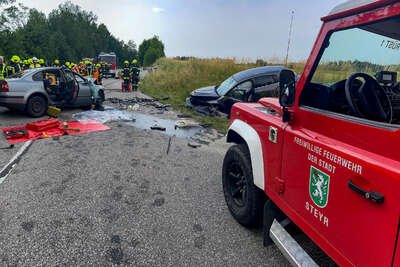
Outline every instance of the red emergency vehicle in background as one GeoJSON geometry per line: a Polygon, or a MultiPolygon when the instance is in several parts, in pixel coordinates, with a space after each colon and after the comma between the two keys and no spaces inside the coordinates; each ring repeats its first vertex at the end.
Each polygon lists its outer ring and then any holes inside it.
{"type": "Polygon", "coordinates": [[[263,219],[265,245],[273,240],[293,265],[312,266],[316,264],[286,231],[285,226],[289,221],[295,224],[340,266],[400,266],[399,222],[400,210],[400,85],[397,79],[400,68],[400,1],[386,0],[352,0],[338,6],[327,16],[322,18],[323,24],[300,79],[296,82],[294,73],[288,70],[281,70],[279,98],[263,98],[257,103],[239,103],[234,105],[231,111],[231,122],[226,141],[236,144],[227,151],[224,161],[222,175],[224,194],[230,212],[239,223],[246,226],[255,226],[263,219]]]}
{"type": "Polygon", "coordinates": [[[114,78],[116,77],[116,73],[117,59],[116,54],[113,52],[107,53],[101,52],[98,56],[97,62],[104,62],[107,64],[106,73],[104,73],[106,76],[114,78]]]}

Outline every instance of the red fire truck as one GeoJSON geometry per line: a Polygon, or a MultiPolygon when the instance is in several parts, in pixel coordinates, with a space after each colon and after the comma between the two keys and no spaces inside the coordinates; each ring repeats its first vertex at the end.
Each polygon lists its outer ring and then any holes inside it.
{"type": "Polygon", "coordinates": [[[104,62],[108,65],[106,65],[106,69],[104,75],[110,77],[115,78],[116,74],[116,70],[117,60],[116,54],[114,52],[106,53],[102,52],[98,55],[98,59],[97,62],[104,62]]]}
{"type": "Polygon", "coordinates": [[[328,15],[322,18],[323,24],[300,79],[296,81],[294,73],[289,70],[282,70],[279,75],[280,89],[279,98],[263,98],[257,103],[239,103],[234,105],[231,111],[231,121],[226,140],[234,144],[227,152],[224,160],[222,175],[224,193],[229,211],[238,222],[245,226],[263,225],[265,246],[274,241],[293,265],[312,266],[316,264],[284,229],[287,223],[293,223],[300,229],[340,266],[400,266],[400,241],[398,237],[400,225],[400,171],[400,84],[397,79],[400,68],[400,1],[386,0],[352,0],[338,6],[328,15]]]}

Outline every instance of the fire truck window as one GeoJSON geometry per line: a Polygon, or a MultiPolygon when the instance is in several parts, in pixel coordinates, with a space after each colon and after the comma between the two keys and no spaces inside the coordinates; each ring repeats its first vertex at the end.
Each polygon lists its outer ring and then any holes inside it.
{"type": "Polygon", "coordinates": [[[396,79],[400,74],[400,17],[394,18],[359,27],[333,32],[325,42],[324,48],[319,61],[311,78],[304,88],[300,97],[300,105],[311,107],[370,120],[395,124],[400,124],[400,86],[396,79]],[[346,80],[350,81],[347,91],[352,93],[346,95],[346,80]],[[373,116],[379,111],[382,116],[373,116]]]}

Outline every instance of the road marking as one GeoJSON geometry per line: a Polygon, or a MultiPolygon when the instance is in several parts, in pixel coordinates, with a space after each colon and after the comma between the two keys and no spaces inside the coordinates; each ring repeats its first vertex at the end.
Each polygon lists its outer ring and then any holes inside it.
{"type": "Polygon", "coordinates": [[[32,143],[32,141],[28,141],[23,144],[23,145],[18,151],[12,158],[0,171],[0,184],[2,184],[6,179],[15,167],[20,160],[23,154],[25,153],[32,143]]]}

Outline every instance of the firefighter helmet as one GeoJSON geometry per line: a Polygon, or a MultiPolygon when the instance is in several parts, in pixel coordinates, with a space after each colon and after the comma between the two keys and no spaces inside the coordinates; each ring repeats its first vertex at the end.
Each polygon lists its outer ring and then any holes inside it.
{"type": "Polygon", "coordinates": [[[133,59],[132,62],[134,64],[136,64],[138,61],[135,59],[133,59]]]}
{"type": "Polygon", "coordinates": [[[55,59],[54,62],[57,66],[60,62],[58,59],[55,59]]]}
{"type": "Polygon", "coordinates": [[[20,57],[16,55],[14,55],[11,57],[11,61],[14,63],[19,63],[20,61],[20,57]]]}

